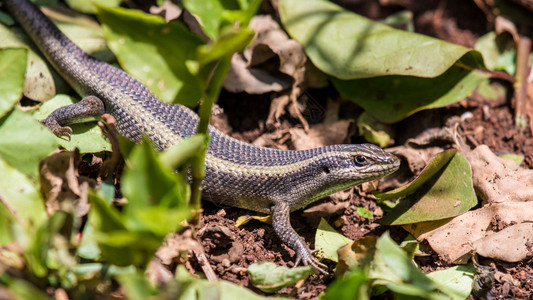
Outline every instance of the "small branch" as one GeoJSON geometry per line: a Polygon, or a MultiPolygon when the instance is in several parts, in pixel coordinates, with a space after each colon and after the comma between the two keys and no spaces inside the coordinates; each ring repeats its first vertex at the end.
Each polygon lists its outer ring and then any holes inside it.
{"type": "Polygon", "coordinates": [[[529,55],[531,51],[531,41],[528,37],[521,36],[518,42],[516,60],[516,81],[514,85],[515,91],[515,126],[519,132],[523,133],[528,125],[527,104],[530,100],[527,94],[527,76],[528,78],[530,68],[528,62],[529,55]]]}

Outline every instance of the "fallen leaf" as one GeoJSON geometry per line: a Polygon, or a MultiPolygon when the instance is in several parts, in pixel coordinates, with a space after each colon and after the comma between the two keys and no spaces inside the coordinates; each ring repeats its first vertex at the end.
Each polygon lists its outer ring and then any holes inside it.
{"type": "Polygon", "coordinates": [[[510,262],[518,262],[530,256],[533,249],[532,245],[533,241],[533,223],[529,222],[525,222],[519,224],[513,225],[493,234],[487,236],[474,242],[473,247],[477,254],[499,260],[510,262]]]}
{"type": "Polygon", "coordinates": [[[337,252],[341,247],[347,244],[352,242],[352,240],[335,231],[336,230],[332,227],[322,218],[316,232],[315,239],[315,249],[318,250],[317,255],[319,257],[328,259],[338,263],[339,259],[337,252]]]}
{"type": "Polygon", "coordinates": [[[465,153],[465,156],[469,161],[472,168],[473,182],[477,193],[480,199],[487,203],[517,201],[533,201],[533,170],[520,168],[515,162],[497,157],[486,145],[482,145],[475,148],[473,151],[465,153]]]}
{"type": "Polygon", "coordinates": [[[303,82],[303,76],[298,73],[305,74],[305,66],[306,58],[301,45],[295,41],[288,38],[286,34],[272,18],[271,16],[255,16],[250,22],[249,26],[256,32],[256,37],[250,46],[246,48],[242,54],[234,54],[232,58],[232,65],[224,82],[224,88],[232,92],[246,92],[250,94],[263,94],[269,92],[279,92],[292,86],[296,81],[303,82]]]}
{"type": "Polygon", "coordinates": [[[478,201],[475,195],[471,179],[471,170],[465,158],[454,150],[448,150],[437,155],[414,181],[407,185],[386,193],[379,193],[375,194],[378,199],[383,201],[396,198],[400,198],[398,203],[389,214],[379,221],[381,224],[396,225],[421,222],[432,220],[444,219],[461,214],[476,205],[478,201]]]}
{"type": "Polygon", "coordinates": [[[333,123],[322,123],[311,126],[307,133],[302,128],[291,128],[289,131],[291,135],[291,140],[296,150],[309,149],[319,147],[336,144],[343,144],[348,137],[348,131],[349,127],[353,122],[353,120],[340,120],[333,123]]]}
{"type": "MultiPolygon", "coordinates": [[[[514,252],[516,247],[513,241],[517,243],[522,243],[533,236],[533,230],[529,232],[525,231],[523,227],[517,227],[509,230],[519,230],[517,239],[508,240],[504,243],[494,244],[490,239],[486,239],[484,243],[478,241],[496,233],[490,229],[492,220],[496,215],[500,217],[502,222],[510,223],[515,222],[518,224],[533,221],[533,202],[510,202],[508,203],[495,203],[489,204],[479,209],[465,213],[452,219],[406,225],[404,228],[415,236],[419,241],[427,240],[431,247],[436,252],[448,262],[459,263],[465,263],[471,257],[471,251],[478,248],[483,249],[483,253],[488,253],[489,249],[498,249],[503,255],[514,252]]],[[[508,259],[515,261],[513,257],[509,255],[508,259]]]]}
{"type": "Polygon", "coordinates": [[[302,279],[304,279],[313,274],[315,274],[315,270],[310,266],[289,268],[287,267],[278,267],[275,263],[267,262],[252,263],[248,268],[248,272],[251,281],[254,286],[263,291],[268,293],[276,291],[284,287],[295,283],[302,279]]]}

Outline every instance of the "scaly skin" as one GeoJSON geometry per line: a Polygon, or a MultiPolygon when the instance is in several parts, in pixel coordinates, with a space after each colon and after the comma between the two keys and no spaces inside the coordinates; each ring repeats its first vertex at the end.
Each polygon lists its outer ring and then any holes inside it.
{"type": "MultiPolygon", "coordinates": [[[[273,214],[273,228],[282,241],[296,252],[296,261],[313,267],[323,273],[325,266],[314,257],[306,244],[290,224],[290,212],[303,207],[329,194],[388,175],[399,168],[399,159],[371,144],[351,145],[336,145],[302,151],[278,150],[253,146],[234,139],[210,126],[209,133],[211,138],[206,157],[206,176],[203,182],[203,198],[221,204],[273,214]]],[[[194,134],[198,123],[198,116],[185,106],[167,104],[158,101],[146,87],[123,71],[88,55],[70,40],[33,4],[25,0],[2,0],[3,3],[62,77],[84,98],[80,102],[55,110],[43,123],[57,135],[69,136],[73,132],[67,125],[78,119],[108,113],[114,116],[120,133],[134,141],[139,141],[146,136],[160,151],[194,134]]]]}

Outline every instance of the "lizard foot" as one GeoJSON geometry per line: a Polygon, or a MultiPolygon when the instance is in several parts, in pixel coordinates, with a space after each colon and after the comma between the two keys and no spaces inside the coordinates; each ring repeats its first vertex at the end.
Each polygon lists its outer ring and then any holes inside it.
{"type": "Polygon", "coordinates": [[[295,263],[295,267],[299,265],[301,261],[301,263],[306,266],[309,265],[313,267],[318,273],[327,274],[328,274],[327,270],[328,266],[322,263],[315,257],[316,256],[311,255],[319,250],[309,250],[309,248],[304,244],[300,244],[303,246],[301,246],[296,249],[296,253],[297,255],[295,263]]]}
{"type": "Polygon", "coordinates": [[[71,139],[71,135],[73,131],[72,131],[71,127],[67,126],[61,126],[56,120],[49,117],[41,121],[51,132],[60,137],[63,136],[67,137],[70,142],[71,139]]]}

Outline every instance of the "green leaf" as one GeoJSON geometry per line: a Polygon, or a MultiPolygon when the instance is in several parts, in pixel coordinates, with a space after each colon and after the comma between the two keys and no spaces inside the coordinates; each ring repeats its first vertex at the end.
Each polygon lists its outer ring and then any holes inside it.
{"type": "Polygon", "coordinates": [[[208,147],[209,137],[205,135],[196,135],[186,139],[178,144],[172,146],[164,151],[160,156],[162,163],[172,169],[178,169],[178,167],[184,164],[188,160],[199,153],[199,151],[203,151],[208,147]]]}
{"type": "Polygon", "coordinates": [[[498,156],[501,158],[508,159],[513,161],[518,165],[519,165],[524,161],[524,157],[523,155],[511,154],[505,154],[498,156]]]}
{"type": "MultiPolygon", "coordinates": [[[[19,48],[24,48],[28,50],[26,65],[26,73],[23,92],[26,97],[38,101],[46,101],[55,95],[56,89],[56,84],[50,68],[47,64],[45,59],[41,57],[40,53],[21,29],[16,27],[10,28],[0,24],[0,49],[19,48]]],[[[57,74],[55,78],[59,78],[57,74]]],[[[65,84],[63,81],[63,87],[65,84]]]]}
{"type": "Polygon", "coordinates": [[[98,244],[102,257],[110,263],[119,266],[124,266],[133,265],[141,268],[145,268],[162,242],[164,237],[148,232],[140,232],[131,230],[126,227],[123,214],[109,204],[103,199],[94,193],[90,193],[89,198],[91,205],[92,205],[89,218],[94,229],[94,237],[98,244]]]}
{"type": "Polygon", "coordinates": [[[367,219],[373,219],[374,217],[371,211],[368,209],[364,207],[357,207],[356,212],[358,215],[367,219]]]}
{"type": "Polygon", "coordinates": [[[500,70],[505,71],[512,75],[514,74],[515,65],[514,61],[511,61],[509,65],[502,56],[509,55],[510,52],[514,56],[516,52],[513,39],[509,33],[505,32],[499,35],[494,32],[488,32],[477,40],[475,45],[475,49],[482,53],[487,68],[491,70],[500,70]]]}
{"type": "MultiPolygon", "coordinates": [[[[73,130],[73,133],[70,140],[64,137],[59,137],[54,135],[56,142],[64,148],[70,151],[72,151],[77,148],[82,153],[94,153],[104,151],[111,151],[111,146],[109,141],[105,138],[100,129],[94,122],[83,122],[85,123],[80,123],[69,125],[73,130]]],[[[75,103],[75,99],[66,95],[56,95],[56,96],[40,106],[38,110],[33,114],[33,118],[37,120],[43,120],[57,108],[75,103]]]]}
{"type": "MultiPolygon", "coordinates": [[[[170,294],[167,298],[171,299],[194,300],[212,299],[227,300],[241,299],[258,300],[267,298],[256,294],[243,286],[240,286],[224,280],[211,282],[204,279],[193,278],[189,275],[188,271],[183,268],[183,266],[179,266],[176,273],[177,281],[167,284],[172,292],[172,288],[179,291],[179,295],[175,296],[175,292],[170,294]]],[[[284,299],[286,298],[274,297],[269,297],[268,299],[284,299]]]]}
{"type": "Polygon", "coordinates": [[[257,10],[261,1],[257,0],[230,0],[226,1],[214,0],[205,0],[201,1],[191,0],[185,0],[183,3],[186,9],[195,15],[200,19],[200,24],[205,34],[212,39],[218,39],[222,27],[238,22],[244,26],[246,26],[257,10]]]}
{"type": "Polygon", "coordinates": [[[1,11],[0,12],[0,23],[3,23],[5,25],[11,26],[15,24],[15,22],[13,18],[7,14],[1,11]]]}
{"type": "Polygon", "coordinates": [[[71,219],[69,223],[67,219],[73,217],[62,211],[58,211],[39,227],[34,236],[32,236],[31,243],[24,253],[28,266],[34,275],[38,277],[45,277],[51,269],[62,269],[62,271],[67,271],[77,263],[70,253],[66,242],[57,242],[63,238],[59,236],[59,231],[63,229],[68,230],[63,228],[67,224],[73,224],[71,219]]]}
{"type": "Polygon", "coordinates": [[[476,270],[472,264],[457,266],[443,270],[435,271],[426,275],[436,283],[440,290],[444,291],[454,299],[458,300],[467,299],[471,293],[472,290],[473,280],[476,270]]]}
{"type": "Polygon", "coordinates": [[[10,275],[5,275],[5,278],[2,278],[3,283],[8,287],[10,294],[15,295],[17,299],[22,299],[43,300],[48,300],[50,299],[43,291],[32,284],[26,281],[20,279],[8,277],[10,275]]]}
{"type": "Polygon", "coordinates": [[[330,2],[322,0],[281,0],[280,5],[280,13],[283,24],[293,38],[300,42],[314,65],[331,76],[331,80],[342,96],[357,103],[379,121],[387,123],[396,122],[419,110],[444,106],[459,101],[468,95],[488,74],[474,70],[484,68],[480,53],[470,49],[418,34],[397,30],[370,20],[348,11],[330,2]]]}
{"type": "MultiPolygon", "coordinates": [[[[250,43],[254,36],[254,31],[248,28],[240,28],[240,30],[222,35],[212,43],[200,46],[197,51],[197,60],[200,68],[212,62],[224,57],[230,56],[237,52],[244,50],[246,46],[250,43]]],[[[192,65],[189,61],[189,69],[192,65]]]]}
{"type": "MultiPolygon", "coordinates": [[[[409,194],[397,204],[389,214],[379,221],[382,223],[396,225],[405,224],[444,219],[458,215],[468,210],[477,204],[477,199],[473,188],[471,167],[463,155],[456,153],[451,159],[446,166],[432,176],[427,176],[424,174],[423,178],[432,177],[419,187],[419,182],[413,182],[413,187],[409,186],[401,192],[402,195],[409,194]],[[412,193],[416,188],[416,193],[412,193]]],[[[441,158],[449,155],[453,150],[448,150],[450,152],[437,155],[436,160],[441,162],[441,158]]],[[[436,168],[432,169],[430,173],[434,172],[436,168]]],[[[392,195],[387,194],[387,197],[392,195]]]]}
{"type": "Polygon", "coordinates": [[[0,222],[1,232],[6,234],[1,236],[2,245],[17,238],[22,245],[26,242],[25,238],[29,237],[39,226],[45,222],[47,217],[43,201],[39,193],[32,182],[23,174],[9,165],[0,157],[0,199],[2,203],[0,203],[0,215],[2,219],[0,222]],[[24,229],[28,235],[25,234],[24,229]]]}
{"type": "Polygon", "coordinates": [[[124,69],[148,87],[157,97],[166,102],[175,102],[191,106],[196,104],[201,95],[202,88],[200,80],[190,73],[185,65],[185,61],[195,59],[197,47],[203,43],[200,38],[193,34],[183,25],[177,22],[166,23],[161,17],[144,13],[140,11],[117,8],[98,7],[97,12],[98,17],[102,24],[108,44],[124,69]]]}
{"type": "Polygon", "coordinates": [[[328,224],[322,217],[315,236],[315,249],[318,250],[317,255],[319,257],[329,259],[335,262],[338,262],[338,257],[337,250],[341,247],[353,241],[352,240],[335,231],[335,229],[328,224]]]}
{"type": "Polygon", "coordinates": [[[436,284],[428,278],[419,270],[413,264],[407,254],[398,247],[390,237],[389,233],[384,233],[378,240],[376,244],[376,252],[369,277],[375,280],[373,285],[377,286],[384,285],[395,293],[399,300],[399,296],[420,297],[424,299],[448,299],[438,293],[436,284]]]}
{"type": "Polygon", "coordinates": [[[144,274],[138,272],[131,274],[123,274],[118,276],[117,279],[126,293],[127,299],[136,300],[141,300],[148,299],[156,293],[156,289],[150,285],[146,278],[144,274]]]}
{"type": "Polygon", "coordinates": [[[145,143],[135,147],[128,157],[126,162],[127,166],[121,179],[122,191],[129,201],[128,205],[125,209],[126,214],[135,209],[144,209],[149,206],[158,206],[168,208],[176,208],[185,207],[187,203],[189,194],[187,180],[162,163],[149,143],[145,143]]]}
{"type": "Polygon", "coordinates": [[[118,6],[122,1],[120,0],[88,0],[90,1],[84,0],[66,0],[67,4],[72,8],[81,12],[94,14],[96,12],[95,5],[114,7],[118,6]]]}
{"type": "Polygon", "coordinates": [[[444,73],[462,57],[468,53],[476,58],[474,63],[468,65],[473,68],[482,67],[480,52],[419,34],[398,30],[348,11],[328,1],[320,0],[280,0],[279,9],[282,23],[291,36],[302,44],[311,61],[320,69],[330,75],[345,80],[366,78],[390,75],[397,75],[427,77],[435,77],[444,73]]]}
{"type": "Polygon", "coordinates": [[[325,292],[320,299],[334,300],[345,299],[354,299],[363,300],[370,299],[370,280],[368,277],[368,272],[362,269],[356,269],[339,278],[332,283],[328,286],[325,292]]]}
{"type": "Polygon", "coordinates": [[[422,78],[407,76],[383,76],[374,78],[354,80],[342,80],[332,77],[330,79],[342,96],[359,104],[370,114],[379,121],[386,123],[395,123],[416,112],[425,109],[441,107],[457,102],[469,95],[478,84],[487,78],[487,74],[469,70],[453,65],[449,70],[436,78],[422,78]]]}
{"type": "Polygon", "coordinates": [[[417,178],[408,184],[395,189],[384,193],[374,192],[374,196],[380,201],[390,200],[402,198],[414,193],[425,183],[430,179],[450,161],[457,152],[456,150],[450,149],[439,153],[432,159],[417,177],[417,178]]]}
{"type": "Polygon", "coordinates": [[[12,108],[22,96],[27,60],[27,49],[0,49],[0,117],[3,117],[6,113],[12,109],[12,108]]]}
{"type": "MultiPolygon", "coordinates": [[[[19,27],[8,28],[0,24],[0,49],[9,48],[25,48],[29,50],[27,64],[26,79],[24,87],[24,95],[29,98],[38,101],[43,102],[53,97],[57,92],[70,90],[65,82],[53,69],[24,32],[19,27]]],[[[106,61],[114,60],[114,56],[106,45],[101,28],[95,21],[86,16],[80,15],[73,16],[61,13],[56,10],[46,10],[47,13],[50,18],[71,40],[85,51],[95,56],[99,59],[106,61]]]]}
{"type": "Polygon", "coordinates": [[[38,169],[40,160],[48,155],[57,148],[53,134],[28,114],[22,112],[18,109],[14,109],[11,113],[0,119],[0,156],[13,166],[30,177],[33,181],[37,181],[38,169]]]}
{"type": "Polygon", "coordinates": [[[252,264],[248,268],[248,272],[251,281],[254,286],[263,291],[269,293],[277,291],[283,287],[291,285],[317,272],[310,266],[290,268],[286,267],[278,267],[275,263],[269,262],[260,262],[252,264]]]}
{"type": "Polygon", "coordinates": [[[382,148],[388,146],[391,140],[392,130],[390,125],[385,124],[378,121],[366,112],[360,114],[357,120],[357,123],[359,134],[360,135],[364,136],[365,140],[371,143],[376,144],[382,148]]]}

